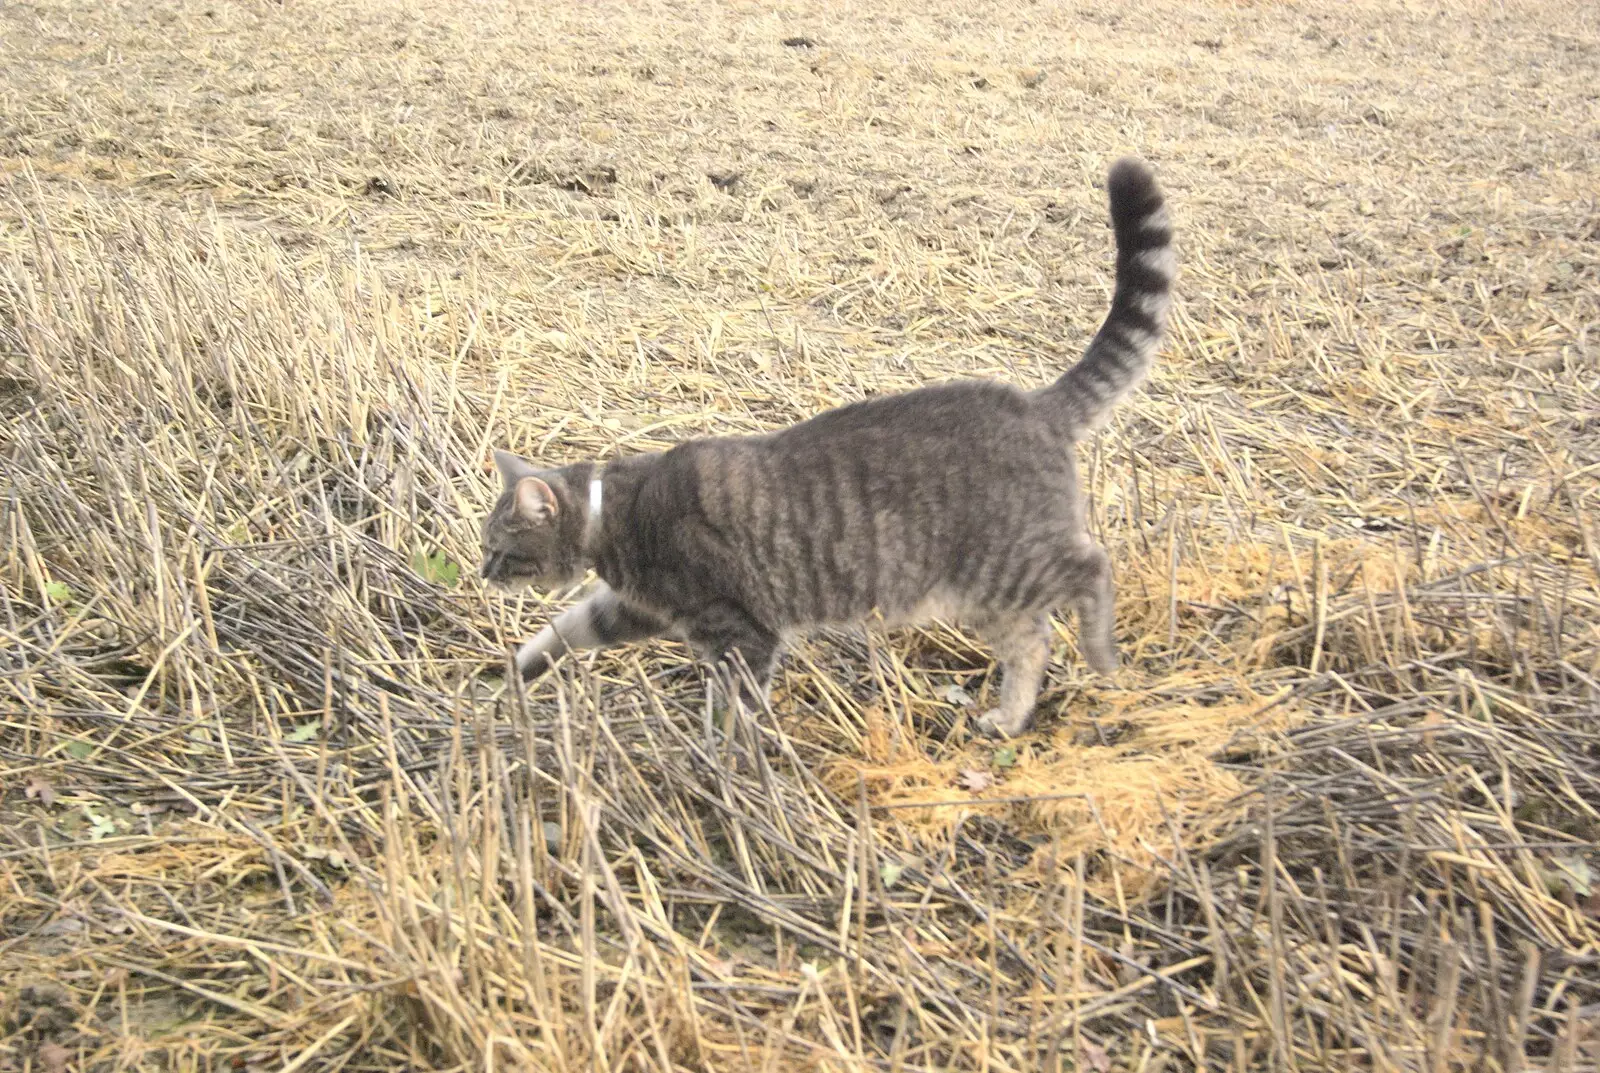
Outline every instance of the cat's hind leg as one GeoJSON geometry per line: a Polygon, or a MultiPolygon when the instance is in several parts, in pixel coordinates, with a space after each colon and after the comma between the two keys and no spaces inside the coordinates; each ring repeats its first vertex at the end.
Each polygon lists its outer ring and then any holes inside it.
{"type": "Polygon", "coordinates": [[[516,668],[523,679],[530,679],[548,670],[556,658],[573,650],[602,648],[661,635],[668,629],[668,623],[660,617],[626,603],[608,585],[602,584],[588,597],[558,615],[532,639],[519,648],[515,657],[516,668]]]}
{"type": "MultiPolygon", "coordinates": [[[[758,703],[766,702],[781,643],[780,635],[758,622],[740,607],[726,603],[716,603],[703,608],[687,623],[686,632],[690,643],[703,660],[714,666],[727,662],[736,654],[754,680],[759,696],[749,698],[758,703]]],[[[736,681],[743,679],[736,668],[729,667],[736,681]]]]}
{"type": "Polygon", "coordinates": [[[1116,672],[1119,663],[1114,635],[1114,586],[1109,557],[1101,547],[1091,545],[1089,550],[1073,563],[1070,599],[1077,613],[1079,625],[1079,646],[1086,662],[1097,673],[1108,676],[1116,672]]]}
{"type": "Polygon", "coordinates": [[[1032,728],[1034,710],[1049,657],[1049,622],[1046,613],[1029,612],[1006,616],[995,616],[977,626],[979,634],[993,649],[1001,670],[1000,704],[978,720],[978,730],[990,737],[1013,737],[1032,728]]]}

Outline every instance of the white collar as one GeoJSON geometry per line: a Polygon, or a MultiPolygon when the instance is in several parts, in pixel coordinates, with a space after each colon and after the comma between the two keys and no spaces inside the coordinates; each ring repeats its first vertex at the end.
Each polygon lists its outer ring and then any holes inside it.
{"type": "Polygon", "coordinates": [[[600,475],[602,471],[597,469],[591,479],[589,486],[589,506],[587,524],[592,534],[600,525],[602,513],[603,482],[600,475]]]}

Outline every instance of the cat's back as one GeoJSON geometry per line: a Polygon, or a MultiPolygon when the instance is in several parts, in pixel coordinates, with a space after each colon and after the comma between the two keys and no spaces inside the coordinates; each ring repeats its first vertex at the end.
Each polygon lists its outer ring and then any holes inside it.
{"type": "Polygon", "coordinates": [[[999,464],[1010,455],[1022,466],[1052,469],[1069,461],[1045,417],[1037,412],[1033,396],[1001,381],[965,380],[930,385],[908,392],[872,397],[828,410],[795,424],[763,434],[696,439],[680,444],[666,454],[671,468],[686,477],[693,473],[698,492],[711,494],[725,509],[727,493],[759,503],[804,492],[800,485],[817,484],[819,490],[849,484],[902,486],[909,480],[999,464]]]}
{"type": "Polygon", "coordinates": [[[787,453],[813,444],[866,441],[897,441],[910,450],[925,445],[967,439],[990,441],[998,431],[1016,432],[1018,426],[1037,423],[1042,433],[1046,426],[1034,413],[1030,396],[1013,386],[999,381],[963,380],[929,385],[912,391],[869,398],[829,410],[767,436],[773,449],[787,453]]]}
{"type": "Polygon", "coordinates": [[[1072,468],[1071,445],[1060,440],[1030,394],[1002,382],[970,380],[935,384],[909,392],[870,398],[825,411],[801,422],[766,434],[692,441],[673,449],[679,467],[694,471],[699,492],[713,509],[738,515],[771,513],[782,503],[792,504],[785,516],[814,507],[816,521],[840,520],[840,511],[854,499],[874,512],[907,513],[936,497],[953,496],[976,485],[1052,483],[1072,468]]]}

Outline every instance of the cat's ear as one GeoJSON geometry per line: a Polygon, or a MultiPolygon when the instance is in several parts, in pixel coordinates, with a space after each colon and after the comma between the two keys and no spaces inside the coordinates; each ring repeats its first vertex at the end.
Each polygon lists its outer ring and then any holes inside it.
{"type": "Polygon", "coordinates": [[[495,463],[505,482],[505,486],[508,491],[524,478],[535,475],[537,471],[534,466],[518,456],[506,451],[495,449],[493,455],[495,463]]]}
{"type": "Polygon", "coordinates": [[[517,516],[525,522],[539,524],[545,523],[557,516],[559,509],[558,502],[550,486],[538,477],[530,475],[517,480],[515,487],[515,504],[517,516]]]}

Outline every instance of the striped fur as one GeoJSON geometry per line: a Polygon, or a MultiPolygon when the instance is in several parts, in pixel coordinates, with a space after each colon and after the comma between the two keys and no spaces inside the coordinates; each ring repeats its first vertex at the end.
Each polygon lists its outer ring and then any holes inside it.
{"type": "Polygon", "coordinates": [[[1092,669],[1108,674],[1116,667],[1110,559],[1088,536],[1073,446],[1145,377],[1164,331],[1175,264],[1170,223],[1155,181],[1144,164],[1129,160],[1113,166],[1108,186],[1117,245],[1117,281],[1110,313],[1082,359],[1053,384],[1033,392],[980,380],[949,383],[848,405],[767,435],[704,439],[606,464],[599,517],[588,509],[592,462],[545,470],[505,452],[495,452],[506,488],[484,526],[482,575],[496,585],[564,585],[592,566],[604,583],[518,650],[517,666],[524,675],[537,675],[565,652],[662,635],[683,636],[710,662],[738,656],[764,689],[785,636],[813,627],[882,618],[902,625],[939,617],[967,622],[993,647],[1003,669],[998,707],[979,723],[983,732],[1010,735],[1027,729],[1049,656],[1049,612],[1066,606],[1079,615],[1079,647],[1092,669]]]}
{"type": "Polygon", "coordinates": [[[1123,159],[1112,168],[1108,182],[1112,221],[1117,243],[1116,285],[1109,314],[1080,361],[1042,393],[1059,405],[1068,425],[1067,433],[1075,439],[1104,425],[1114,407],[1146,377],[1165,333],[1177,263],[1171,224],[1165,202],[1150,170],[1139,160],[1123,159]]]}

